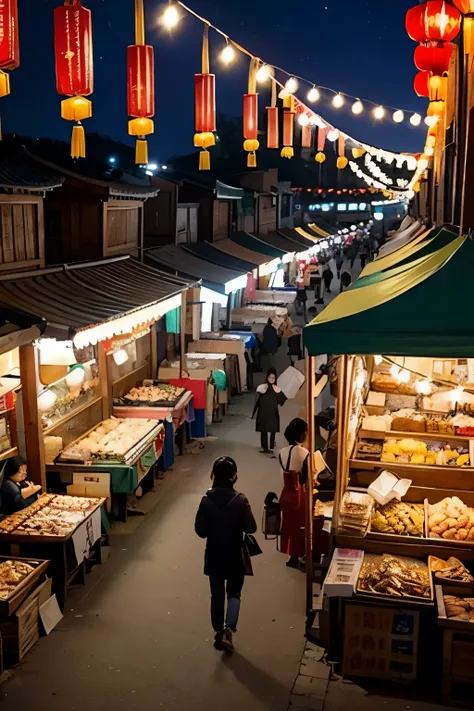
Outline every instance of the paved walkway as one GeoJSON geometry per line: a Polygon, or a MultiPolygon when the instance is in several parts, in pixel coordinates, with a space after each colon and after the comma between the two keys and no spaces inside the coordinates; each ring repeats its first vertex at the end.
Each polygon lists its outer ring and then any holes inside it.
{"type": "MultiPolygon", "coordinates": [[[[277,461],[258,453],[259,439],[248,416],[252,409],[253,394],[235,398],[223,424],[212,427],[218,440],[208,444],[201,454],[182,457],[160,487],[160,502],[133,535],[115,535],[112,540],[112,553],[108,562],[91,573],[87,586],[68,607],[65,618],[49,638],[43,638],[1,690],[3,711],[26,709],[57,711],[91,708],[95,711],[166,709],[204,711],[286,711],[304,647],[304,574],[285,568],[285,557],[276,551],[275,543],[260,541],[265,554],[255,560],[255,577],[245,582],[241,622],[236,641],[237,654],[227,659],[213,649],[213,636],[208,617],[209,596],[207,579],[202,574],[204,544],[193,532],[194,516],[201,497],[208,486],[212,463],[218,455],[229,454],[237,460],[240,472],[238,488],[248,495],[257,518],[261,516],[264,497],[269,490],[279,492],[281,485],[277,461]]],[[[283,425],[296,414],[294,403],[287,403],[281,412],[283,425]]]]}

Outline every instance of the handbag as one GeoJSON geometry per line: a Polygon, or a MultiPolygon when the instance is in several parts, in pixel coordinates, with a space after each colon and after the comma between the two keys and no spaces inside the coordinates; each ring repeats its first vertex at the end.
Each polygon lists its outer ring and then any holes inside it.
{"type": "Polygon", "coordinates": [[[277,495],[273,492],[269,492],[265,498],[262,522],[262,531],[266,540],[275,538],[280,534],[281,528],[281,510],[277,495]]]}
{"type": "Polygon", "coordinates": [[[247,550],[250,557],[253,557],[262,554],[263,552],[258,543],[254,535],[245,533],[244,536],[243,545],[247,550]]]}

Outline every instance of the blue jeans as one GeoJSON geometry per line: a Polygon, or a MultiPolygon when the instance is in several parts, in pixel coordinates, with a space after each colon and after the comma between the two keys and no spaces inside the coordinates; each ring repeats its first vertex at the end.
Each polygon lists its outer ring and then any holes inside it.
{"type": "Polygon", "coordinates": [[[211,620],[213,628],[216,633],[221,632],[226,628],[236,631],[240,608],[241,591],[244,583],[244,572],[226,577],[221,575],[213,575],[209,576],[211,593],[211,620]],[[225,599],[227,593],[227,613],[225,610],[225,599]]]}

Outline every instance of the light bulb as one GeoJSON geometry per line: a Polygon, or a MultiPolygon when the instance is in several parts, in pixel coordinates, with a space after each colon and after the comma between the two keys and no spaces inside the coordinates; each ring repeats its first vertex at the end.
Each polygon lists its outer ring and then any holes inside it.
{"type": "Polygon", "coordinates": [[[398,365],[394,364],[393,363],[390,369],[390,374],[395,378],[397,377],[400,371],[400,367],[398,365]]]}
{"type": "Polygon", "coordinates": [[[430,157],[434,155],[434,148],[431,146],[425,146],[424,154],[430,157]]]}
{"type": "Polygon", "coordinates": [[[318,117],[314,114],[310,116],[309,120],[309,124],[313,126],[314,126],[318,124],[318,117]]]}
{"type": "Polygon", "coordinates": [[[416,170],[417,165],[417,161],[415,157],[416,156],[408,156],[406,161],[408,170],[412,171],[416,170]]]}
{"type": "Polygon", "coordinates": [[[307,126],[309,123],[309,118],[306,114],[302,113],[304,114],[300,114],[298,120],[299,125],[303,126],[307,126]]]}
{"type": "Polygon", "coordinates": [[[298,87],[298,83],[297,81],[294,77],[290,77],[287,81],[285,85],[285,91],[289,94],[293,94],[297,91],[298,87]]]}
{"type": "Polygon", "coordinates": [[[431,393],[431,385],[430,381],[426,380],[420,380],[422,381],[417,381],[415,385],[416,389],[419,394],[428,395],[431,393]]]}
{"type": "Polygon", "coordinates": [[[231,64],[234,60],[236,54],[234,48],[231,44],[227,44],[223,49],[220,54],[220,59],[225,65],[231,64]]]}
{"type": "Polygon", "coordinates": [[[374,109],[373,114],[375,119],[380,120],[384,118],[385,113],[385,109],[381,106],[378,106],[374,109]]]}
{"type": "Polygon", "coordinates": [[[332,103],[335,108],[340,108],[344,105],[345,101],[343,96],[339,93],[333,97],[332,103]]]}
{"type": "Polygon", "coordinates": [[[357,115],[363,112],[363,105],[361,101],[360,100],[356,100],[352,106],[352,112],[357,115]]]}
{"type": "Polygon", "coordinates": [[[383,357],[380,355],[374,355],[374,359],[375,365],[380,365],[383,361],[383,357]]]}
{"type": "Polygon", "coordinates": [[[263,83],[269,79],[271,75],[271,68],[269,65],[263,64],[258,70],[256,74],[256,78],[257,82],[262,83],[263,83]]]}
{"type": "Polygon", "coordinates": [[[456,404],[456,403],[461,401],[464,392],[464,388],[462,386],[458,386],[450,392],[450,397],[453,408],[456,404]]]}
{"type": "Polygon", "coordinates": [[[418,169],[421,173],[425,171],[427,168],[429,164],[429,162],[428,160],[424,158],[420,158],[417,165],[418,167],[418,169]]]}
{"type": "Polygon", "coordinates": [[[424,120],[426,125],[429,127],[434,127],[440,118],[436,115],[432,115],[430,116],[426,116],[424,120]]]}
{"type": "Polygon", "coordinates": [[[307,100],[312,103],[317,102],[320,98],[320,94],[319,90],[315,87],[311,88],[313,89],[310,89],[307,95],[307,100]]]}
{"type": "Polygon", "coordinates": [[[338,139],[339,135],[339,131],[335,129],[331,129],[327,134],[327,139],[330,141],[335,141],[338,139]]]}
{"type": "Polygon", "coordinates": [[[404,369],[400,369],[400,370],[396,376],[397,381],[401,383],[405,383],[409,382],[410,378],[410,373],[408,370],[404,369]]]}
{"type": "Polygon", "coordinates": [[[392,117],[394,122],[396,123],[400,123],[404,121],[404,113],[402,110],[398,110],[394,112],[392,117]]]}
{"type": "Polygon", "coordinates": [[[163,13],[161,23],[168,29],[173,29],[178,25],[180,18],[178,11],[175,5],[169,5],[163,13]]]}
{"type": "Polygon", "coordinates": [[[419,126],[422,120],[422,118],[420,114],[416,113],[410,117],[410,123],[414,126],[416,127],[419,126]]]}

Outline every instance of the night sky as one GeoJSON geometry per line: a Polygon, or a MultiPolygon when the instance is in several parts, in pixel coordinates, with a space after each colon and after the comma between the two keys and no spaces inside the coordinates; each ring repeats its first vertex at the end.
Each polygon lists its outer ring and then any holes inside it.
{"type": "MultiPolygon", "coordinates": [[[[233,2],[218,0],[189,0],[189,5],[264,60],[329,87],[381,103],[424,113],[427,101],[415,96],[412,86],[414,74],[413,53],[416,45],[407,36],[404,27],[404,14],[415,0],[384,2],[380,0],[315,0],[299,3],[282,0],[240,0],[233,2]]],[[[3,131],[42,137],[69,139],[71,124],[60,119],[60,97],[56,94],[53,49],[53,11],[59,0],[19,0],[21,65],[11,76],[11,95],[0,101],[3,131]]],[[[187,14],[171,35],[159,27],[158,18],[163,6],[154,0],[145,0],[147,24],[147,42],[155,47],[156,108],[154,137],[150,138],[150,160],[161,162],[173,154],[192,151],[193,123],[193,73],[200,71],[202,23],[187,14]]],[[[87,0],[83,3],[92,10],[95,80],[93,117],[85,122],[86,131],[94,131],[128,142],[126,98],[126,46],[134,42],[133,19],[133,0],[87,0]]],[[[354,137],[394,151],[422,151],[425,133],[424,126],[396,125],[388,118],[380,124],[367,115],[353,116],[349,104],[338,110],[330,110],[327,97],[313,106],[321,115],[354,137]]],[[[224,40],[212,32],[211,37],[211,70],[217,74],[217,110],[230,116],[241,116],[242,93],[246,90],[248,60],[242,56],[229,67],[223,67],[217,59],[224,40]]],[[[304,101],[307,89],[298,94],[304,101]]]]}

